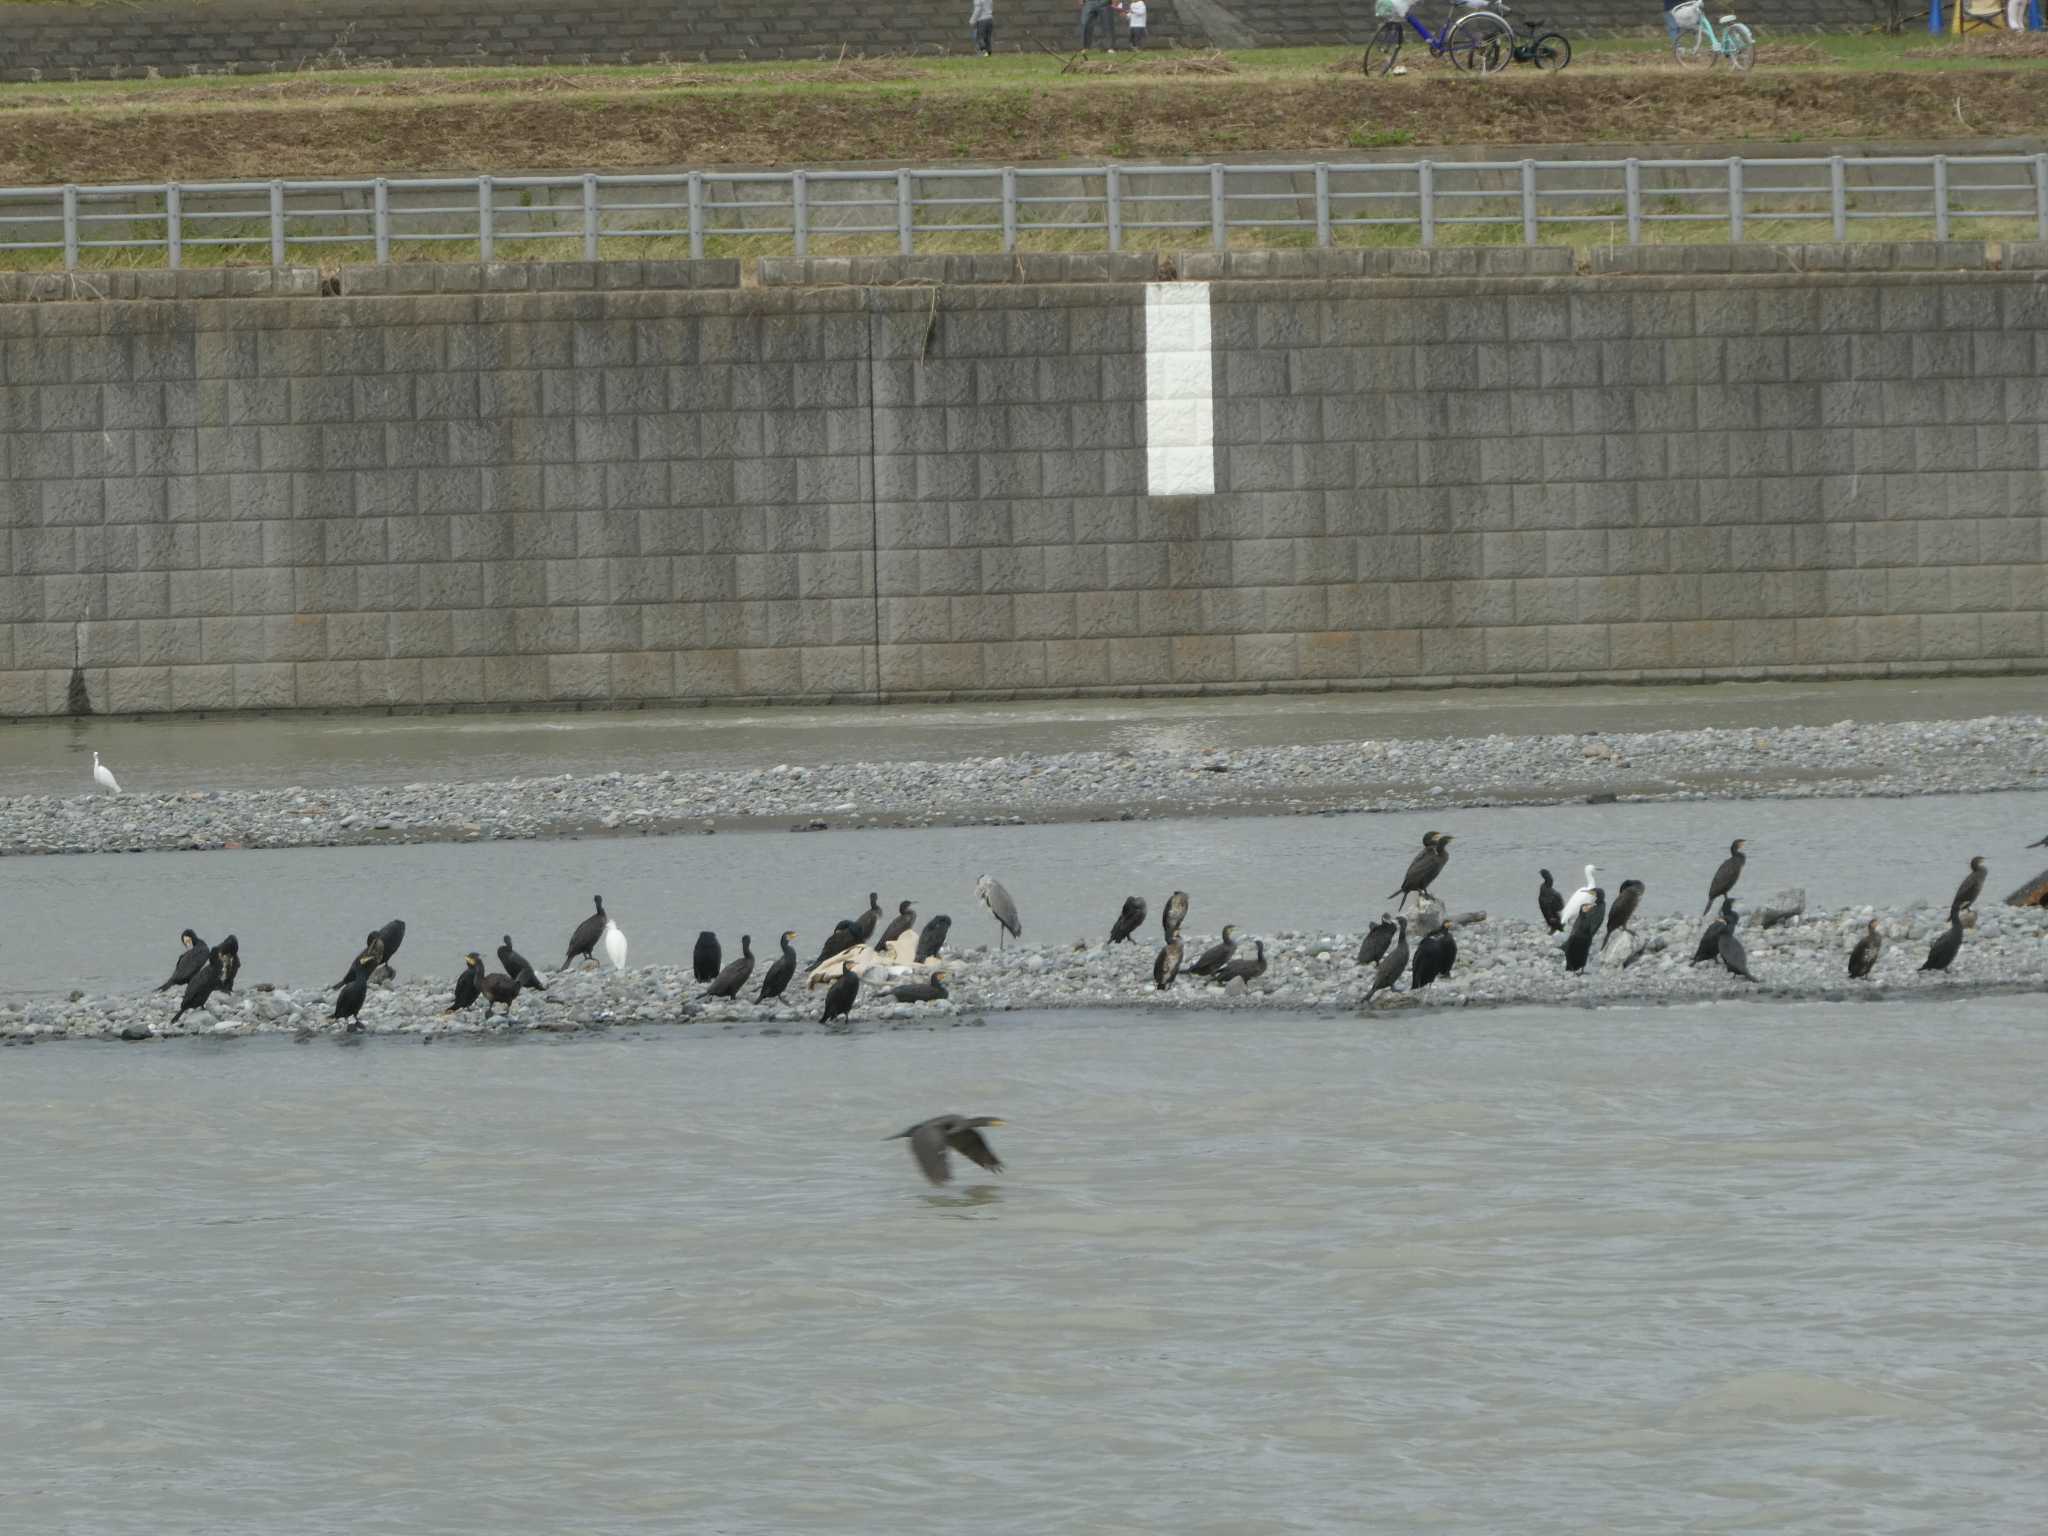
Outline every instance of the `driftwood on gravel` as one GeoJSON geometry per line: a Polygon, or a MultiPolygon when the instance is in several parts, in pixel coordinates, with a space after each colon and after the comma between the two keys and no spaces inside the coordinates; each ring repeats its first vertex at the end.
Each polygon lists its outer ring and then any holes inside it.
{"type": "Polygon", "coordinates": [[[2016,907],[2048,907],[2048,871],[2044,871],[2032,880],[2022,885],[2006,899],[2008,905],[2016,907]]]}

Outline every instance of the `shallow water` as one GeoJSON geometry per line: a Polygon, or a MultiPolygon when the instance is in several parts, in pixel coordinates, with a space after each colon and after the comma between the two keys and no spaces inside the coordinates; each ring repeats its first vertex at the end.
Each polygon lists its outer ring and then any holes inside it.
{"type": "Polygon", "coordinates": [[[731,768],[1101,750],[1185,750],[1398,738],[1535,734],[1958,719],[2041,708],[2038,677],[1694,686],[1491,689],[1158,700],[1095,700],[813,709],[730,708],[380,717],[372,714],[114,721],[94,719],[9,724],[0,730],[0,793],[70,795],[91,791],[91,753],[98,749],[130,793],[193,789],[488,780],[549,774],[731,768]]]}
{"type": "Polygon", "coordinates": [[[10,1049],[0,1078],[11,1163],[0,1193],[1,1504],[11,1529],[71,1533],[387,1533],[1072,1531],[1497,1533],[2026,1530],[2048,1500],[2041,1436],[2047,1037],[2036,998],[1954,1006],[1528,1012],[1379,1024],[1293,1018],[1035,1017],[913,1035],[723,1039],[664,1034],[486,1045],[248,1041],[10,1049]],[[928,1191],[888,1132],[941,1109],[1001,1114],[1006,1175],[928,1191]]]}
{"type": "Polygon", "coordinates": [[[238,933],[245,982],[325,983],[339,978],[367,931],[396,915],[408,921],[400,972],[455,977],[468,950],[491,956],[506,930],[543,972],[561,961],[568,936],[600,893],[628,937],[633,964],[684,964],[700,928],[714,928],[734,956],[743,931],[768,955],[784,928],[796,928],[807,960],[838,917],[858,915],[870,890],[954,917],[955,947],[990,943],[996,931],[973,894],[979,874],[994,872],[1014,896],[1032,941],[1103,941],[1126,893],[1146,895],[1151,939],[1165,895],[1177,887],[1191,893],[1190,934],[1212,934],[1231,921],[1250,936],[1359,930],[1388,905],[1424,829],[1453,833],[1453,862],[1435,889],[1453,909],[1532,917],[1541,866],[1569,893],[1593,859],[1610,895],[1626,877],[1646,880],[1645,913],[1700,912],[1711,877],[1735,835],[1749,839],[1750,862],[1737,893],[1750,911],[1787,886],[1804,886],[1813,909],[1948,901],[1974,852],[1991,859],[1990,894],[2000,899],[2045,862],[2022,847],[2048,829],[2048,795],[2011,793],[1893,799],[1702,802],[1484,809],[1424,817],[1404,814],[669,837],[299,850],[107,855],[9,860],[0,891],[0,928],[16,957],[0,993],[131,990],[167,977],[186,924],[211,940],[238,933]]]}

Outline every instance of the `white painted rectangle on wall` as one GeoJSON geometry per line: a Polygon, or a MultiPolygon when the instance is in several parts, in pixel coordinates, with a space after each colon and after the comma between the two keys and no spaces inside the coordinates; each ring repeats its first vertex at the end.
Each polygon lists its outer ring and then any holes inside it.
{"type": "Polygon", "coordinates": [[[1214,494],[1215,472],[1213,364],[1209,284],[1202,282],[1148,283],[1146,299],[1146,401],[1148,493],[1155,496],[1214,494]]]}

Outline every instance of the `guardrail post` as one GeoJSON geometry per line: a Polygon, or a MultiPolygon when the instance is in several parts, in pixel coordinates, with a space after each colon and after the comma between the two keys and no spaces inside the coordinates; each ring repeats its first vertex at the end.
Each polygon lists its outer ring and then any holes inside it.
{"type": "Polygon", "coordinates": [[[1642,232],[1641,168],[1639,160],[1630,157],[1624,164],[1625,210],[1628,243],[1632,246],[1642,244],[1642,232]]]}
{"type": "Polygon", "coordinates": [[[271,263],[274,268],[282,268],[286,263],[284,191],[283,181],[272,180],[269,190],[269,208],[271,263]]]}
{"type": "Polygon", "coordinates": [[[912,174],[908,168],[899,168],[896,175],[897,212],[897,226],[899,255],[908,256],[913,253],[914,239],[914,212],[912,174]]]}
{"type": "Polygon", "coordinates": [[[1002,249],[1006,254],[1016,250],[1018,224],[1018,212],[1016,198],[1016,171],[1012,168],[1006,167],[1001,170],[1000,188],[1002,239],[1002,249]]]}
{"type": "Polygon", "coordinates": [[[808,209],[808,185],[806,172],[798,168],[791,175],[792,209],[792,231],[794,254],[800,258],[808,255],[809,216],[808,209]]]}
{"type": "Polygon", "coordinates": [[[1210,169],[1210,205],[1212,245],[1218,252],[1227,248],[1227,214],[1224,167],[1220,164],[1211,164],[1210,169]]]}
{"type": "Polygon", "coordinates": [[[391,243],[390,216],[387,179],[379,177],[375,181],[373,187],[373,232],[375,247],[375,263],[380,266],[389,265],[391,260],[391,243]]]}
{"type": "Polygon", "coordinates": [[[1845,163],[1844,158],[1838,155],[1830,159],[1830,202],[1833,232],[1833,238],[1836,243],[1844,243],[1847,239],[1847,209],[1845,163]]]}
{"type": "Polygon", "coordinates": [[[494,260],[494,186],[491,176],[481,176],[477,183],[479,261],[488,263],[494,260]]]}
{"type": "Polygon", "coordinates": [[[1523,243],[1529,247],[1538,244],[1538,222],[1536,192],[1536,163],[1531,159],[1524,159],[1521,164],[1521,188],[1523,243]]]}
{"type": "Polygon", "coordinates": [[[79,190],[76,185],[67,185],[63,191],[62,209],[64,262],[67,270],[75,270],[79,263],[79,231],[78,222],[79,190]]]}
{"type": "Polygon", "coordinates": [[[586,174],[582,179],[582,214],[583,256],[585,261],[595,263],[599,258],[600,234],[601,227],[598,177],[594,174],[586,174]]]}
{"type": "Polygon", "coordinates": [[[1741,243],[1744,238],[1744,196],[1743,163],[1740,157],[1730,157],[1728,161],[1728,218],[1731,243],[1741,243]]]}
{"type": "Polygon", "coordinates": [[[1333,242],[1330,199],[1329,168],[1326,163],[1319,163],[1315,166],[1314,181],[1316,236],[1318,247],[1329,248],[1333,242]]]}
{"type": "Polygon", "coordinates": [[[703,259],[705,244],[702,172],[689,172],[687,187],[687,227],[691,259],[703,259]]]}
{"type": "Polygon", "coordinates": [[[1432,247],[1435,241],[1434,163],[1425,159],[1417,164],[1418,195],[1419,243],[1425,247],[1432,247]]]}
{"type": "Polygon", "coordinates": [[[1947,241],[1950,237],[1948,170],[1947,156],[1939,154],[1933,157],[1932,174],[1935,211],[1934,233],[1936,241],[1947,241]]]}
{"type": "Polygon", "coordinates": [[[173,270],[182,267],[183,244],[182,219],[182,193],[179,184],[171,183],[165,187],[166,265],[173,270]]]}
{"type": "Polygon", "coordinates": [[[2034,158],[2037,227],[2037,238],[2048,242],[2048,153],[2037,153],[2034,158]]]}
{"type": "Polygon", "coordinates": [[[1105,167],[1105,215],[1108,249],[1112,252],[1121,251],[1122,241],[1121,179],[1119,168],[1113,164],[1105,167]]]}

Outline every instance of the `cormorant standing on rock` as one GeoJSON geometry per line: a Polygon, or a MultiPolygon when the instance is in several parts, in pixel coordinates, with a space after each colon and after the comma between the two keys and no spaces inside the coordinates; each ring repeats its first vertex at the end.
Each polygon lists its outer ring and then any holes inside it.
{"type": "Polygon", "coordinates": [[[815,958],[805,970],[814,971],[828,959],[860,944],[857,927],[853,920],[842,919],[837,922],[815,958]]]}
{"type": "Polygon", "coordinates": [[[949,1151],[958,1152],[988,1171],[1000,1173],[1004,1165],[978,1132],[982,1128],[1001,1126],[1006,1122],[994,1117],[965,1118],[949,1114],[930,1119],[887,1139],[908,1139],[913,1157],[928,1181],[935,1185],[943,1184],[951,1179],[949,1151]]]}
{"type": "Polygon", "coordinates": [[[1738,838],[1731,843],[1728,857],[1720,864],[1712,878],[1706,902],[1702,910],[1702,916],[1711,908],[1715,900],[1730,893],[1738,881],[1746,864],[1745,839],[1738,838]]]}
{"type": "Polygon", "coordinates": [[[1584,883],[1565,903],[1560,916],[1560,924],[1567,929],[1575,922],[1580,911],[1591,904],[1597,883],[1597,866],[1590,863],[1584,866],[1584,883]]]}
{"type": "Polygon", "coordinates": [[[1256,940],[1254,958],[1235,956],[1216,969],[1208,978],[1210,985],[1221,986],[1232,980],[1240,980],[1248,983],[1261,977],[1267,971],[1267,961],[1262,940],[1256,940]]]}
{"type": "Polygon", "coordinates": [[[450,1013],[467,1010],[477,999],[480,991],[479,983],[483,973],[483,960],[477,952],[471,952],[465,956],[464,968],[455,981],[452,1004],[443,1012],[450,1013]]]}
{"type": "Polygon", "coordinates": [[[196,972],[189,981],[183,994],[181,1005],[171,1021],[174,1025],[180,1021],[185,1013],[204,1006],[220,983],[220,969],[216,952],[208,949],[203,967],[196,972]]]}
{"type": "Polygon", "coordinates": [[[1639,880],[1629,879],[1621,883],[1606,919],[1606,930],[1609,934],[1626,927],[1636,911],[1642,897],[1646,892],[1646,884],[1639,880]]]}
{"type": "Polygon", "coordinates": [[[1162,938],[1170,942],[1181,929],[1190,905],[1188,894],[1181,890],[1174,890],[1162,909],[1162,938]]]}
{"type": "Polygon", "coordinates": [[[1565,947],[1566,970],[1570,973],[1582,973],[1589,956],[1593,939],[1600,931],[1606,911],[1606,900],[1604,889],[1593,887],[1591,902],[1576,913],[1565,947]]]}
{"type": "Polygon", "coordinates": [[[1725,931],[1732,931],[1739,921],[1739,914],[1733,905],[1732,898],[1723,898],[1721,911],[1716,917],[1702,932],[1695,954],[1689,964],[1696,965],[1718,959],[1720,936],[1725,931]]]}
{"type": "Polygon", "coordinates": [[[698,935],[693,952],[693,978],[700,983],[712,982],[721,972],[722,948],[714,931],[704,930],[698,935]]]}
{"type": "Polygon", "coordinates": [[[1871,918],[1867,925],[1867,930],[1851,951],[1848,960],[1848,974],[1851,979],[1865,979],[1869,977],[1882,953],[1883,941],[1878,918],[1871,918]]]}
{"type": "Polygon", "coordinates": [[[821,1023],[829,1024],[839,1018],[848,1016],[859,992],[860,980],[855,972],[853,962],[849,961],[843,963],[841,976],[832,983],[827,992],[821,1023]]]}
{"type": "Polygon", "coordinates": [[[1424,834],[1422,851],[1417,854],[1408,867],[1400,889],[1391,896],[1398,896],[1397,910],[1404,906],[1408,896],[1424,894],[1446,865],[1449,857],[1448,843],[1453,840],[1451,835],[1429,831],[1424,834]]]}
{"type": "Polygon", "coordinates": [[[781,954],[767,972],[756,998],[757,1003],[780,997],[795,974],[798,959],[793,944],[796,931],[784,931],[780,941],[781,954]]]}
{"type": "Polygon", "coordinates": [[[1563,931],[1562,912],[1565,898],[1554,886],[1552,872],[1546,868],[1540,870],[1541,882],[1537,896],[1538,909],[1550,933],[1563,931]]]}
{"type": "Polygon", "coordinates": [[[1952,900],[1950,914],[1952,920],[1964,908],[1974,906],[1984,887],[1988,868],[1985,858],[1979,854],[1970,860],[1970,873],[1959,886],[1952,900]]]}
{"type": "Polygon", "coordinates": [[[869,906],[857,919],[853,920],[853,927],[859,943],[866,944],[873,938],[881,919],[882,913],[878,892],[870,891],[869,896],[869,906]]]}
{"type": "Polygon", "coordinates": [[[1407,919],[1399,916],[1394,944],[1380,959],[1374,972],[1373,979],[1361,1006],[1369,1007],[1375,994],[1384,989],[1395,987],[1408,965],[1410,953],[1407,937],[1407,919]]]}
{"type": "Polygon", "coordinates": [[[215,948],[215,958],[220,970],[220,989],[232,993],[235,989],[235,981],[240,969],[239,944],[237,936],[231,933],[215,948]]]}
{"type": "Polygon", "coordinates": [[[897,939],[915,927],[917,919],[911,901],[905,899],[899,903],[898,913],[891,919],[883,933],[878,948],[885,950],[897,939]]]}
{"type": "Polygon", "coordinates": [[[950,995],[944,981],[951,973],[942,969],[933,971],[927,979],[905,983],[894,987],[891,995],[897,1002],[916,1003],[946,1000],[950,995]]]}
{"type": "Polygon", "coordinates": [[[742,954],[719,972],[704,995],[711,998],[730,998],[736,996],[751,976],[755,962],[751,947],[751,936],[742,934],[742,954]]]}
{"type": "Polygon", "coordinates": [[[562,967],[564,971],[579,958],[595,959],[595,947],[605,931],[608,919],[601,894],[594,899],[594,913],[583,920],[572,933],[562,967]]]}
{"type": "Polygon", "coordinates": [[[1958,955],[1963,941],[1963,914],[1971,909],[1964,907],[1952,913],[1947,930],[1935,939],[1924,962],[1919,969],[1923,971],[1946,972],[1958,955]]]}
{"type": "Polygon", "coordinates": [[[189,928],[180,933],[181,952],[168,979],[155,990],[161,992],[186,985],[210,962],[212,955],[210,947],[189,928]]]}
{"type": "Polygon", "coordinates": [[[530,962],[516,950],[509,933],[501,936],[501,945],[496,952],[506,975],[519,984],[522,989],[546,990],[530,962]]]}
{"type": "Polygon", "coordinates": [[[479,982],[479,989],[486,1002],[485,1020],[490,1019],[494,1007],[503,1007],[509,1020],[513,1003],[521,990],[519,982],[515,979],[499,973],[492,973],[482,976],[479,982]]]}
{"type": "Polygon", "coordinates": [[[1453,933],[1454,923],[1447,919],[1442,925],[1422,939],[1414,948],[1410,991],[1420,990],[1439,978],[1450,974],[1456,959],[1457,947],[1453,933]]]}
{"type": "Polygon", "coordinates": [[[1220,942],[1205,950],[1193,964],[1188,967],[1189,973],[1198,976],[1207,976],[1227,963],[1234,953],[1237,943],[1237,930],[1234,925],[1225,924],[1220,942]]]}
{"type": "Polygon", "coordinates": [[[357,1033],[363,1028],[359,1016],[368,991],[368,973],[364,972],[357,975],[341,987],[330,1020],[348,1020],[347,1033],[357,1033]]]}
{"type": "Polygon", "coordinates": [[[1396,921],[1390,914],[1383,913],[1381,919],[1369,928],[1363,938],[1357,955],[1356,964],[1362,967],[1376,963],[1386,952],[1396,935],[1396,921]]]}
{"type": "Polygon", "coordinates": [[[1182,939],[1177,929],[1170,933],[1166,943],[1154,959],[1153,976],[1156,990],[1164,990],[1172,985],[1180,971],[1183,952],[1182,939]]]}
{"type": "Polygon", "coordinates": [[[985,875],[978,880],[977,895],[982,903],[999,925],[999,949],[1004,941],[1004,935],[1021,938],[1022,932],[1020,916],[1013,900],[1005,888],[991,876],[985,875]]]}
{"type": "Polygon", "coordinates": [[[1717,943],[1717,955],[1724,967],[1731,973],[1754,984],[1757,980],[1748,969],[1745,949],[1736,934],[1733,923],[1720,934],[1717,943]]]}
{"type": "Polygon", "coordinates": [[[919,963],[939,956],[950,932],[950,916],[939,913],[921,929],[915,957],[919,963]]]}
{"type": "Polygon", "coordinates": [[[1141,896],[1131,895],[1126,897],[1111,930],[1108,943],[1112,945],[1129,941],[1132,935],[1145,919],[1148,909],[1147,904],[1141,896]]]}

